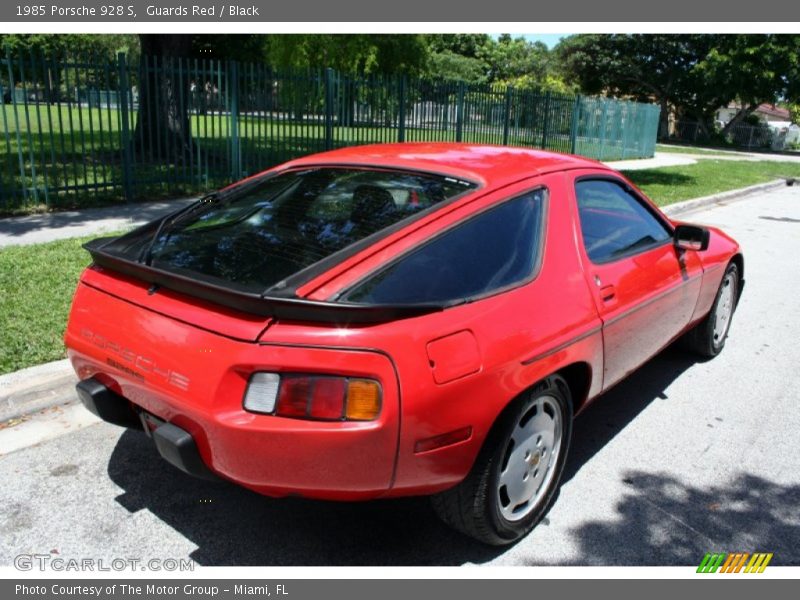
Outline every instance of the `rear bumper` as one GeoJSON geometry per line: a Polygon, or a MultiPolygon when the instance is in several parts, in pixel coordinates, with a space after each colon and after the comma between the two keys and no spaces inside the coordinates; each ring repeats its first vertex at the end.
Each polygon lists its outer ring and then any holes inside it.
{"type": "Polygon", "coordinates": [[[203,479],[215,481],[219,479],[204,463],[196,443],[190,433],[169,423],[162,423],[150,432],[145,421],[138,416],[130,402],[108,388],[95,378],[90,378],[78,383],[76,387],[80,400],[89,411],[108,423],[125,427],[142,429],[153,438],[159,454],[172,465],[190,475],[203,479]]]}
{"type": "Polygon", "coordinates": [[[70,350],[72,361],[80,375],[91,374],[77,385],[78,394],[85,407],[106,422],[125,427],[143,430],[139,412],[155,415],[163,424],[149,430],[161,456],[185,473],[205,479],[223,478],[268,496],[298,496],[335,500],[361,500],[381,497],[391,489],[396,466],[398,431],[396,405],[384,408],[380,418],[373,422],[317,422],[250,413],[241,408],[241,395],[234,410],[226,404],[224,395],[212,407],[194,406],[145,388],[70,350]]]}
{"type": "Polygon", "coordinates": [[[268,496],[299,495],[309,497],[346,500],[368,499],[382,496],[393,487],[398,452],[400,404],[398,380],[392,360],[378,351],[341,347],[334,348],[280,344],[268,345],[217,334],[112,296],[86,285],[79,285],[65,338],[69,357],[81,383],[81,395],[88,409],[107,421],[129,426],[140,409],[190,434],[204,465],[216,475],[268,496]],[[261,370],[288,373],[330,374],[349,377],[364,377],[380,381],[383,391],[382,411],[377,420],[366,422],[321,422],[257,414],[243,410],[243,399],[251,373],[261,370]]]}

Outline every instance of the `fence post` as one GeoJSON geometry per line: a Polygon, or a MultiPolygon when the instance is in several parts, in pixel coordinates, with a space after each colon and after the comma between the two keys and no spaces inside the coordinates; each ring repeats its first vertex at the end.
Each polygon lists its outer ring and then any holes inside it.
{"type": "Polygon", "coordinates": [[[600,138],[599,154],[596,160],[603,160],[605,156],[605,150],[607,127],[608,107],[609,99],[606,98],[601,99],[602,107],[600,138]]]}
{"type": "Polygon", "coordinates": [[[122,181],[123,193],[126,203],[131,201],[133,197],[133,180],[131,170],[132,166],[131,151],[131,139],[130,130],[128,96],[129,92],[128,71],[126,56],[125,52],[120,52],[117,56],[118,75],[119,87],[118,96],[120,104],[121,132],[122,168],[122,181]]]}
{"type": "Polygon", "coordinates": [[[547,142],[550,117],[550,112],[551,94],[548,90],[545,95],[544,105],[543,124],[542,137],[541,148],[546,150],[547,146],[547,142]]]}
{"type": "Polygon", "coordinates": [[[236,60],[229,63],[229,87],[231,95],[230,109],[231,139],[231,173],[234,180],[241,179],[242,175],[241,151],[240,144],[239,121],[239,79],[238,64],[236,60]]]}
{"type": "Polygon", "coordinates": [[[401,75],[399,82],[399,88],[398,92],[399,99],[398,122],[398,142],[405,142],[406,100],[406,75],[401,75]]]}
{"type": "Polygon", "coordinates": [[[573,110],[570,134],[570,154],[576,154],[577,148],[578,127],[580,123],[581,97],[580,95],[576,95],[573,110]]]}
{"type": "Polygon", "coordinates": [[[465,98],[465,83],[461,80],[458,85],[456,112],[456,142],[461,142],[463,138],[463,118],[465,98]]]}
{"type": "Polygon", "coordinates": [[[334,92],[334,70],[331,68],[326,68],[324,81],[325,91],[325,135],[324,146],[325,150],[331,150],[333,147],[333,114],[334,92]]]}
{"type": "MultiPolygon", "coordinates": [[[[20,181],[24,205],[27,206],[29,195],[29,188],[26,181],[26,175],[24,162],[23,149],[24,145],[21,139],[19,118],[17,106],[17,98],[16,87],[13,74],[11,54],[8,47],[4,47],[11,99],[13,108],[14,124],[14,131],[17,144],[17,153],[20,181]]],[[[5,128],[7,148],[10,148],[9,143],[9,128],[7,128],[5,107],[3,107],[3,116],[5,128]]]]}
{"type": "Polygon", "coordinates": [[[510,121],[512,102],[513,86],[508,86],[506,90],[505,99],[503,134],[503,145],[508,145],[509,141],[509,133],[510,121]]]}

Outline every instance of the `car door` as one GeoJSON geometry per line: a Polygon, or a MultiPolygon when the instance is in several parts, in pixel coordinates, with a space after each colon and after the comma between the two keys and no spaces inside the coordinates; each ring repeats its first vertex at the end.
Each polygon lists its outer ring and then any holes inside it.
{"type": "Polygon", "coordinates": [[[603,326],[604,364],[603,388],[613,385],[664,347],[688,326],[698,297],[701,281],[702,267],[696,252],[677,249],[673,243],[673,227],[654,207],[623,179],[607,173],[584,172],[574,175],[575,204],[585,274],[588,279],[603,326]]]}

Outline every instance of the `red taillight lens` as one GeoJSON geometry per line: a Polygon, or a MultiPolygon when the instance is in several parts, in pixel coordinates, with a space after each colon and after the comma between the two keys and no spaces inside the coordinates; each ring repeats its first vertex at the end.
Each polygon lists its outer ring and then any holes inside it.
{"type": "Polygon", "coordinates": [[[313,379],[306,377],[284,377],[281,382],[278,397],[276,409],[276,414],[289,417],[303,417],[307,416],[309,402],[313,379]]]}
{"type": "Polygon", "coordinates": [[[314,383],[309,414],[312,418],[330,420],[337,420],[342,418],[344,410],[345,396],[345,378],[315,378],[314,383]]]}

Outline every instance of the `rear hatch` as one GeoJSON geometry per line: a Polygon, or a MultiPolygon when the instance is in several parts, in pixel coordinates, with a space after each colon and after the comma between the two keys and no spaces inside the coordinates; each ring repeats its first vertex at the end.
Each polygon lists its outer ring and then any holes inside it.
{"type": "Polygon", "coordinates": [[[298,294],[298,288],[324,277],[334,266],[364,254],[408,226],[470,192],[475,184],[438,175],[398,170],[346,167],[308,167],[268,174],[207,197],[182,210],[117,238],[98,239],[86,245],[95,263],[82,277],[82,284],[159,313],[238,340],[256,341],[273,319],[335,323],[375,323],[437,310],[442,306],[412,305],[398,306],[343,303],[307,300],[298,294]]]}

